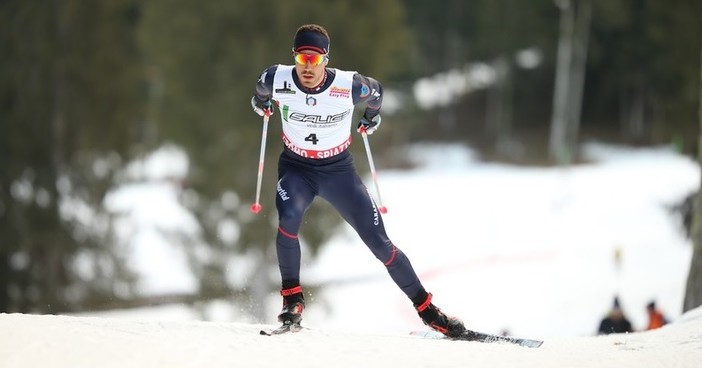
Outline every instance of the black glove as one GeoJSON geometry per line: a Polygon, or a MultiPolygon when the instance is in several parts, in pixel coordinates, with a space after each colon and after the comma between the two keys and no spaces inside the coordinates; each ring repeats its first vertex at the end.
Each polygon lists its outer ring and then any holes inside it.
{"type": "Polygon", "coordinates": [[[357,130],[360,134],[364,132],[369,135],[373,134],[377,130],[380,125],[382,121],[381,117],[379,114],[370,119],[367,118],[364,114],[357,126],[357,130]]]}
{"type": "Polygon", "coordinates": [[[269,116],[273,114],[273,105],[270,99],[264,101],[260,101],[257,96],[253,96],[251,100],[251,104],[253,109],[260,117],[265,115],[269,116]]]}

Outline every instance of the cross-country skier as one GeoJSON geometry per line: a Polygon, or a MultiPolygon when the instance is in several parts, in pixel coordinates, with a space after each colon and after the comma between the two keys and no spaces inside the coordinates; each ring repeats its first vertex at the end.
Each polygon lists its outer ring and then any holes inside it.
{"type": "Polygon", "coordinates": [[[254,111],[262,116],[273,114],[274,105],[278,107],[282,122],[284,149],[279,158],[276,204],[279,222],[276,247],[282,283],[283,308],[277,319],[283,323],[300,323],[305,305],[300,279],[301,255],[298,233],[304,213],[317,195],[327,200],[354,229],[379,261],[385,265],[392,279],[413,303],[419,315],[426,325],[448,336],[458,336],[466,329],[458,318],[448,316],[432,303],[432,295],[425,290],[406,255],[388,238],[380,212],[357,173],[350,153],[352,117],[355,105],[365,103],[367,108],[356,127],[357,131],[372,134],[381,124],[380,110],[383,98],[382,85],[376,80],[358,73],[327,67],[329,61],[330,39],[327,31],[319,25],[310,24],[299,27],[295,33],[292,52],[296,65],[273,65],[262,73],[256,85],[256,92],[251,101],[254,111]]]}

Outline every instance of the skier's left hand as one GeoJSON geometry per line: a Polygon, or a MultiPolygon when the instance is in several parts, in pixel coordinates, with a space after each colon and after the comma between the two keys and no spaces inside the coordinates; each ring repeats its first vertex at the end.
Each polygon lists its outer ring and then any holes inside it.
{"type": "Polygon", "coordinates": [[[369,135],[373,134],[377,130],[380,125],[382,121],[381,117],[379,114],[370,119],[367,118],[364,114],[357,126],[357,130],[360,134],[364,132],[369,135]]]}

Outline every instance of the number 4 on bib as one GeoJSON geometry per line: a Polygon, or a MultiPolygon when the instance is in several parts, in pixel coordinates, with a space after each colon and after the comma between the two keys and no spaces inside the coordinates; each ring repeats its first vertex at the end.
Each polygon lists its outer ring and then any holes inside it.
{"type": "Polygon", "coordinates": [[[311,142],[316,145],[319,140],[318,141],[316,134],[314,133],[312,133],[306,137],[305,138],[304,140],[310,142],[311,142]]]}

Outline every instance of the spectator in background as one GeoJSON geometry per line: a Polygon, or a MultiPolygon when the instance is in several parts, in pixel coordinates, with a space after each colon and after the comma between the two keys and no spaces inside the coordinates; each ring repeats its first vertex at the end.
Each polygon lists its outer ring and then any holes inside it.
{"type": "Polygon", "coordinates": [[[633,332],[631,324],[621,308],[618,297],[614,298],[612,309],[609,312],[606,317],[601,320],[598,331],[598,334],[624,333],[633,332]]]}
{"type": "Polygon", "coordinates": [[[659,328],[668,323],[668,322],[664,315],[656,308],[655,301],[652,301],[647,304],[646,308],[648,315],[649,322],[645,330],[651,330],[659,328]]]}

